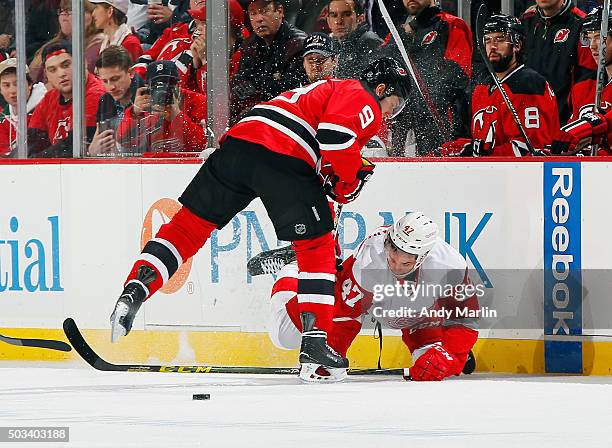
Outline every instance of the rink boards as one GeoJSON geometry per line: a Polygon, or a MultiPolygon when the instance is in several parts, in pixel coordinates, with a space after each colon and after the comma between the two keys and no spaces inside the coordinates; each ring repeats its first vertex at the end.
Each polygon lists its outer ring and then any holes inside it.
{"type": "MultiPolygon", "coordinates": [[[[200,165],[191,161],[137,161],[96,163],[76,161],[35,164],[12,160],[0,165],[0,328],[0,333],[10,336],[62,338],[61,323],[66,316],[74,317],[98,350],[113,361],[294,366],[296,353],[274,349],[266,333],[269,293],[273,280],[270,276],[249,278],[245,262],[259,251],[280,245],[262,206],[257,200],[214,236],[196,256],[183,266],[163,291],[151,299],[136,320],[133,335],[114,347],[109,344],[108,318],[126,275],[144,243],[179,207],[176,199],[200,165]]],[[[555,372],[609,374],[611,360],[612,312],[607,286],[611,270],[609,234],[612,213],[607,195],[612,160],[584,161],[577,159],[514,162],[468,160],[443,162],[433,160],[378,162],[376,173],[356,202],[345,207],[340,224],[340,240],[345,256],[355,249],[368,232],[413,210],[422,210],[439,224],[442,236],[467,258],[473,280],[488,287],[481,304],[497,311],[497,318],[484,320],[476,350],[479,370],[532,373],[555,372]]],[[[367,328],[348,353],[355,367],[375,367],[379,345],[367,328]]],[[[405,366],[410,358],[394,331],[387,331],[382,360],[384,367],[405,366]]],[[[0,359],[71,360],[72,356],[4,345],[0,346],[0,359]]]]}

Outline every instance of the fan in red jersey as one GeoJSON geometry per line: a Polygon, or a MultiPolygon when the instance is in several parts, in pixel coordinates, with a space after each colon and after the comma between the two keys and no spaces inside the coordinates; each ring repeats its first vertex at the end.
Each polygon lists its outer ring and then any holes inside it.
{"type": "MultiPolygon", "coordinates": [[[[73,88],[71,46],[66,40],[46,45],[42,55],[45,72],[49,83],[54,88],[47,92],[36,108],[28,125],[28,151],[29,157],[72,157],[72,86],[73,88]]],[[[86,128],[87,141],[91,141],[96,131],[98,106],[99,98],[106,93],[103,83],[88,71],[86,76],[85,95],[85,115],[84,120],[86,128]]]]}
{"type": "MultiPolygon", "coordinates": [[[[524,66],[521,62],[524,34],[519,20],[514,17],[502,15],[494,15],[485,24],[483,37],[487,56],[495,72],[517,113],[519,120],[534,148],[543,148],[552,140],[552,136],[559,126],[556,98],[547,81],[535,71],[524,66]]],[[[481,156],[500,156],[521,157],[529,154],[529,149],[514,119],[513,115],[491,77],[487,74],[486,78],[476,84],[471,97],[471,139],[461,139],[445,143],[441,149],[442,155],[481,156]]]]}
{"type": "MultiPolygon", "coordinates": [[[[196,9],[191,9],[187,12],[194,19],[189,23],[178,24],[165,29],[162,35],[149,50],[144,53],[134,64],[134,70],[144,79],[146,75],[147,66],[151,62],[161,60],[173,61],[176,65],[181,77],[181,87],[204,94],[206,93],[206,6],[196,9]]],[[[238,45],[244,36],[248,36],[244,23],[244,11],[237,0],[230,0],[229,6],[230,20],[230,46],[232,50],[230,65],[230,77],[236,72],[241,55],[238,45]]]]}
{"type": "MultiPolygon", "coordinates": [[[[457,251],[439,237],[437,225],[420,212],[411,212],[392,225],[378,228],[362,242],[356,253],[345,260],[336,280],[333,327],[328,336],[330,346],[344,356],[361,328],[365,315],[370,315],[388,327],[401,329],[403,341],[411,352],[414,366],[405,370],[405,378],[417,381],[437,381],[462,372],[470,351],[477,339],[476,318],[461,317],[462,311],[479,309],[475,286],[470,283],[466,262],[457,251]],[[381,292],[397,285],[420,285],[409,299],[415,305],[407,307],[401,297],[387,296],[381,298],[381,292]],[[442,310],[446,313],[430,313],[426,316],[416,308],[430,310],[442,310]],[[410,307],[415,310],[413,318],[407,311],[410,307]],[[455,293],[437,295],[439,291],[455,293]],[[399,316],[397,310],[409,316],[399,316]],[[440,314],[448,317],[431,317],[440,314]]],[[[269,335],[275,346],[285,349],[299,349],[301,324],[299,316],[297,290],[298,273],[295,265],[291,263],[282,267],[272,291],[269,335]]],[[[322,366],[317,366],[311,375],[327,382],[340,381],[346,377],[346,370],[329,371],[322,366]]]]}
{"type": "MultiPolygon", "coordinates": [[[[205,243],[215,229],[222,228],[240,211],[256,198],[260,198],[270,217],[279,239],[293,242],[299,267],[298,304],[302,326],[302,346],[300,361],[303,366],[323,365],[330,369],[346,369],[349,361],[327,346],[327,333],[332,326],[336,264],[334,239],[332,235],[333,220],[326,196],[326,192],[343,204],[354,200],[373,173],[374,165],[362,161],[360,151],[364,144],[379,131],[382,120],[400,112],[410,88],[406,71],[393,59],[383,58],[372,63],[359,80],[323,80],[305,87],[286,92],[269,101],[257,105],[222,137],[220,146],[206,161],[179,199],[184,206],[146,245],[127,278],[124,289],[111,316],[112,341],[130,332],[136,314],[142,303],[163,285],[177,270],[182,263],[192,257],[205,243]],[[333,168],[322,185],[317,170],[323,157],[333,168]]],[[[309,381],[311,376],[303,375],[303,379],[309,381]]]]}

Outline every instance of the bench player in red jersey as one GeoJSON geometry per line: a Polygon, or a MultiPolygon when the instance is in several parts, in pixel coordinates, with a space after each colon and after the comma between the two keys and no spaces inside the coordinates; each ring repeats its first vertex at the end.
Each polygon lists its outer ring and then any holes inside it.
{"type": "MultiPolygon", "coordinates": [[[[401,329],[403,341],[411,352],[414,366],[405,370],[404,379],[418,381],[437,381],[462,372],[470,351],[477,339],[476,319],[462,316],[468,311],[479,310],[477,290],[469,279],[466,261],[455,249],[438,237],[438,226],[421,212],[411,212],[390,226],[379,227],[362,242],[355,254],[346,259],[337,275],[332,331],[328,335],[328,344],[344,356],[360,330],[365,316],[369,315],[390,328],[401,329]],[[421,286],[413,302],[416,316],[398,316],[388,312],[400,310],[404,303],[400,297],[379,297],[384,286],[405,283],[421,286]],[[448,318],[420,316],[422,308],[429,310],[446,310],[448,318]]],[[[295,264],[289,263],[281,269],[271,295],[271,317],[269,325],[269,337],[278,348],[299,349],[301,324],[298,305],[297,290],[298,273],[295,264]]],[[[313,380],[333,382],[346,378],[346,369],[337,369],[333,372],[322,366],[309,373],[313,380]]]]}
{"type": "Polygon", "coordinates": [[[383,118],[390,118],[402,111],[410,86],[406,71],[392,58],[382,58],[371,63],[359,80],[323,80],[305,87],[286,92],[271,100],[257,105],[222,137],[221,145],[206,161],[179,199],[184,206],[146,245],[127,278],[124,289],[111,316],[113,340],[129,333],[139,307],[172,276],[183,262],[193,256],[206,242],[213,230],[224,227],[236,214],[256,198],[260,198],[270,217],[279,239],[293,242],[299,268],[298,301],[302,330],[300,361],[306,371],[312,366],[323,365],[331,369],[346,369],[349,361],[327,345],[327,334],[332,328],[336,264],[332,214],[327,201],[326,192],[338,202],[346,203],[355,199],[373,171],[374,165],[363,163],[360,151],[367,141],[379,131],[383,118]],[[328,175],[325,185],[319,180],[318,169],[323,158],[332,165],[333,175],[328,175]]]}
{"type": "MultiPolygon", "coordinates": [[[[503,15],[493,15],[484,26],[483,36],[486,53],[496,75],[507,94],[517,113],[522,126],[534,148],[541,149],[548,145],[559,126],[557,103],[554,92],[547,81],[540,74],[522,64],[522,53],[525,37],[520,21],[514,17],[503,15]]],[[[460,139],[443,144],[441,155],[522,157],[529,154],[529,149],[508,107],[490,75],[486,74],[484,78],[477,81],[471,95],[470,114],[471,139],[460,139]]]]}

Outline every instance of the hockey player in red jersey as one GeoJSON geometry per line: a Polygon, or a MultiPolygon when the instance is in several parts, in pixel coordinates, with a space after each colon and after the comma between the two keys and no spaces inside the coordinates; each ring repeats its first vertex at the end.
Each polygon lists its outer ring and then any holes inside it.
{"type": "Polygon", "coordinates": [[[298,291],[298,305],[302,327],[301,363],[306,372],[313,366],[323,365],[332,370],[348,368],[348,360],[327,346],[327,334],[332,328],[336,264],[334,240],[332,236],[333,220],[326,196],[326,192],[342,204],[354,200],[373,172],[374,165],[363,163],[360,150],[370,138],[378,132],[383,118],[390,118],[401,111],[410,87],[407,74],[394,59],[382,58],[368,65],[360,80],[323,80],[305,87],[286,92],[271,100],[257,105],[223,136],[220,147],[206,161],[179,199],[184,206],[146,245],[127,278],[124,289],[111,316],[112,339],[116,340],[130,331],[135,316],[142,303],[163,285],[176,271],[180,265],[194,255],[206,242],[213,230],[223,227],[255,198],[259,197],[267,210],[279,239],[293,242],[299,268],[298,291]],[[322,158],[330,162],[334,172],[323,185],[316,174],[322,158]]]}
{"type": "MultiPolygon", "coordinates": [[[[573,85],[570,94],[569,101],[572,113],[570,121],[574,121],[582,117],[582,114],[586,112],[592,112],[595,98],[597,82],[597,73],[594,71],[590,71],[584,77],[573,85]]],[[[602,15],[602,8],[598,7],[591,11],[584,20],[582,27],[582,38],[584,42],[588,42],[593,59],[597,63],[599,59],[600,31],[602,15]]],[[[612,107],[612,51],[605,51],[605,62],[604,81],[599,112],[604,112],[608,110],[612,107]]],[[[608,22],[608,39],[612,34],[612,15],[610,15],[608,22]]],[[[604,41],[604,51],[607,46],[604,41]]]]}
{"type": "MultiPolygon", "coordinates": [[[[556,98],[553,91],[545,79],[535,71],[524,66],[521,62],[521,53],[524,41],[524,35],[519,20],[514,17],[503,15],[494,15],[485,24],[483,37],[487,56],[518,115],[521,123],[534,148],[542,148],[550,142],[553,134],[559,127],[556,98]]],[[[528,147],[509,109],[491,77],[487,75],[485,79],[476,83],[471,98],[471,139],[461,139],[443,144],[441,149],[442,155],[481,156],[524,156],[529,154],[528,147]]]]}
{"type": "MultiPolygon", "coordinates": [[[[412,354],[413,367],[405,370],[405,378],[416,381],[436,381],[461,373],[469,353],[478,338],[475,318],[457,316],[458,310],[476,310],[480,307],[475,293],[468,293],[471,286],[465,260],[458,252],[439,237],[437,225],[420,212],[411,212],[390,226],[379,227],[362,242],[355,254],[346,259],[337,275],[333,323],[333,329],[328,336],[330,346],[344,356],[360,330],[365,315],[369,314],[383,324],[402,331],[402,339],[412,354]],[[384,312],[401,310],[402,306],[397,297],[379,298],[380,292],[385,286],[405,283],[420,284],[421,288],[414,303],[432,310],[448,310],[448,319],[436,317],[388,317],[395,313],[384,312]],[[455,291],[454,295],[426,295],[430,291],[455,291]]],[[[272,289],[269,334],[272,341],[278,348],[293,349],[300,347],[300,324],[297,294],[297,267],[290,263],[282,268],[272,289]]],[[[330,372],[321,365],[311,374],[314,378],[331,382],[346,378],[346,370],[330,372]]]]}

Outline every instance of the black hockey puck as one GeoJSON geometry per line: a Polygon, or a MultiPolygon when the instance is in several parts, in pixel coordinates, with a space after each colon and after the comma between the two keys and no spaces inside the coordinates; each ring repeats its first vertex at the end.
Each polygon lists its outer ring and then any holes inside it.
{"type": "Polygon", "coordinates": [[[209,400],[210,398],[210,394],[193,394],[193,400],[209,400]]]}

